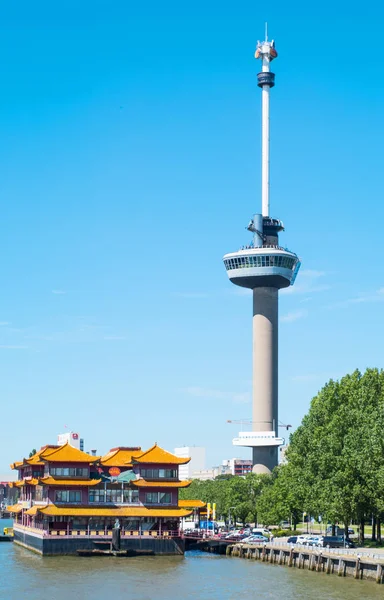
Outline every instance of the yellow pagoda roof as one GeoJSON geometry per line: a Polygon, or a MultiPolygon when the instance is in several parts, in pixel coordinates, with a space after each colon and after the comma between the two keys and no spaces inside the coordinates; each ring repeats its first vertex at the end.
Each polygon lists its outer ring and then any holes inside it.
{"type": "Polygon", "coordinates": [[[26,478],[20,483],[20,487],[24,486],[29,485],[35,486],[39,484],[39,480],[36,478],[26,478]]]}
{"type": "Polygon", "coordinates": [[[37,509],[37,512],[47,516],[82,516],[86,517],[90,516],[109,517],[147,517],[147,516],[172,518],[177,517],[185,517],[190,515],[191,511],[179,508],[160,508],[132,507],[113,507],[109,508],[105,507],[99,508],[100,507],[84,506],[64,507],[51,504],[43,507],[32,507],[37,509]]]}
{"type": "Polygon", "coordinates": [[[119,447],[111,450],[106,455],[102,457],[100,461],[103,466],[110,467],[125,467],[132,466],[132,458],[139,456],[143,453],[142,449],[139,447],[132,448],[126,447],[119,447]]]}
{"type": "Polygon", "coordinates": [[[27,465],[38,465],[42,466],[45,464],[42,460],[44,456],[49,454],[50,452],[58,449],[59,447],[56,445],[47,445],[45,446],[44,446],[32,456],[28,459],[24,459],[24,463],[27,465]]]}
{"type": "Polygon", "coordinates": [[[12,470],[16,470],[20,468],[24,463],[24,461],[17,461],[15,462],[10,464],[10,467],[12,470]]]}
{"type": "Polygon", "coordinates": [[[136,479],[131,482],[134,486],[139,487],[156,487],[177,488],[181,488],[188,487],[191,483],[191,481],[152,481],[154,480],[149,481],[144,479],[136,479]]]}
{"type": "Polygon", "coordinates": [[[180,508],[191,508],[189,509],[197,508],[201,508],[206,507],[206,503],[200,500],[196,499],[197,500],[179,500],[178,504],[180,508]]]}
{"type": "Polygon", "coordinates": [[[68,442],[63,445],[48,452],[44,450],[44,453],[40,455],[44,462],[60,462],[83,463],[94,463],[98,461],[100,457],[93,456],[86,453],[72,446],[68,442]]]}
{"type": "Polygon", "coordinates": [[[18,469],[23,466],[38,465],[42,466],[45,464],[42,458],[50,453],[51,451],[59,449],[60,447],[56,445],[45,445],[38,451],[35,454],[28,458],[24,458],[22,461],[18,461],[11,464],[11,469],[18,469]]]}
{"type": "Polygon", "coordinates": [[[28,478],[30,479],[26,479],[10,482],[10,487],[22,487],[26,485],[34,485],[32,486],[38,485],[39,482],[38,479],[32,478],[28,478]]]}
{"type": "Polygon", "coordinates": [[[50,476],[39,479],[39,483],[44,485],[59,486],[92,486],[98,485],[103,480],[99,479],[57,479],[50,476]]]}
{"type": "Polygon", "coordinates": [[[22,505],[18,504],[14,504],[16,505],[7,506],[7,511],[11,513],[17,513],[21,512],[22,508],[23,508],[22,505]]]}
{"type": "Polygon", "coordinates": [[[39,508],[38,506],[33,506],[33,507],[25,511],[25,514],[30,516],[34,516],[36,515],[39,508]]]}
{"type": "Polygon", "coordinates": [[[180,458],[175,455],[170,453],[156,444],[150,448],[150,449],[138,456],[133,458],[133,463],[166,464],[174,465],[181,464],[186,464],[192,459],[188,458],[180,458]]]}

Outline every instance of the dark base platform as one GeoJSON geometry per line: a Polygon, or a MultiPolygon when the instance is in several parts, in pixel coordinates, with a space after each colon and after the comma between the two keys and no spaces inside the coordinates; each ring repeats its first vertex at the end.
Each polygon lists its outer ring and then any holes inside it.
{"type": "MultiPolygon", "coordinates": [[[[14,529],[14,543],[44,556],[59,555],[79,555],[79,551],[84,551],[91,552],[96,549],[99,552],[109,552],[110,548],[104,546],[104,550],[100,549],[100,543],[102,540],[89,537],[66,537],[56,536],[44,537],[41,535],[22,530],[14,529]]],[[[129,552],[131,556],[144,555],[183,555],[185,551],[185,544],[183,539],[178,537],[173,538],[127,537],[122,536],[121,539],[120,551],[129,552]]]]}

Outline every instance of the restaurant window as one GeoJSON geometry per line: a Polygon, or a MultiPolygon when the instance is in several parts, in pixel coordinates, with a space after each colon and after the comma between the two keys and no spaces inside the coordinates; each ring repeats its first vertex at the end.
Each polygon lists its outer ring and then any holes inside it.
{"type": "Polygon", "coordinates": [[[104,489],[90,489],[89,492],[89,502],[96,503],[104,503],[105,501],[105,493],[104,489]]]}
{"type": "Polygon", "coordinates": [[[164,478],[168,479],[177,478],[178,474],[178,473],[177,469],[159,469],[159,478],[164,478]]]}
{"type": "Polygon", "coordinates": [[[172,502],[172,497],[171,493],[167,492],[152,492],[150,493],[146,493],[146,503],[151,504],[171,504],[172,502]]]}
{"type": "Polygon", "coordinates": [[[178,469],[141,469],[141,475],[143,478],[152,479],[166,478],[167,479],[178,478],[178,469]]]}
{"type": "Polygon", "coordinates": [[[88,468],[61,467],[53,467],[50,469],[50,473],[52,476],[69,477],[88,477],[88,468]]]}
{"type": "Polygon", "coordinates": [[[162,504],[171,504],[172,498],[172,497],[171,493],[167,492],[159,492],[159,503],[162,504]]]}
{"type": "Polygon", "coordinates": [[[76,503],[81,502],[81,491],[57,490],[55,493],[55,501],[57,502],[61,502],[76,503]]]}
{"type": "Polygon", "coordinates": [[[151,493],[146,493],[146,503],[153,503],[157,504],[158,502],[158,493],[156,492],[149,492],[151,493]]]}
{"type": "Polygon", "coordinates": [[[137,490],[124,489],[123,492],[123,502],[126,503],[138,503],[139,501],[139,491],[137,490]]]}
{"type": "Polygon", "coordinates": [[[121,502],[121,497],[122,493],[121,489],[117,488],[119,489],[107,489],[106,492],[106,502],[113,503],[121,502]]]}

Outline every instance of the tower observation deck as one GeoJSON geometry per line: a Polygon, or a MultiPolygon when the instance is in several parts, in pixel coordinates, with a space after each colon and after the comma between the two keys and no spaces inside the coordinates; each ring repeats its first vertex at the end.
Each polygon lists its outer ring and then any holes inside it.
{"type": "Polygon", "coordinates": [[[225,255],[223,261],[230,281],[236,285],[253,290],[253,406],[252,425],[253,431],[240,433],[233,441],[234,446],[253,447],[253,471],[257,473],[269,473],[278,463],[278,447],[284,443],[278,436],[278,290],[294,284],[300,265],[299,257],[293,252],[279,245],[279,233],[285,229],[281,220],[270,217],[269,190],[269,104],[270,90],[275,84],[275,76],[270,69],[270,64],[277,56],[274,41],[268,41],[268,36],[266,31],[265,41],[257,43],[255,58],[262,60],[262,70],[257,74],[258,84],[262,91],[262,212],[253,216],[247,228],[252,234],[251,242],[239,250],[225,255]]]}

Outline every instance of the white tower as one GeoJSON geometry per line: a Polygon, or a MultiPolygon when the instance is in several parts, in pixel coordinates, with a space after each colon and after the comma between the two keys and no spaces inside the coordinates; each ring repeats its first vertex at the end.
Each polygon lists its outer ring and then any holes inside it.
{"type": "Polygon", "coordinates": [[[293,284],[301,264],[296,254],[279,245],[278,234],[285,229],[281,221],[270,216],[269,189],[269,110],[270,90],[275,84],[275,74],[270,71],[270,64],[277,56],[274,41],[268,41],[267,29],[264,42],[258,42],[255,57],[262,61],[262,70],[258,75],[258,85],[262,91],[262,213],[254,215],[247,228],[253,235],[252,242],[238,251],[224,256],[224,262],[228,276],[232,283],[253,290],[253,412],[251,432],[242,432],[232,441],[235,446],[253,447],[253,471],[259,473],[270,472],[278,463],[278,448],[284,441],[278,437],[278,290],[293,284]]]}

